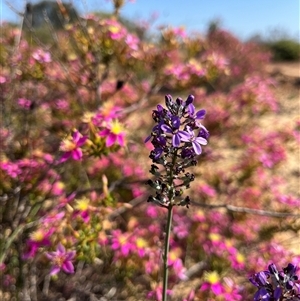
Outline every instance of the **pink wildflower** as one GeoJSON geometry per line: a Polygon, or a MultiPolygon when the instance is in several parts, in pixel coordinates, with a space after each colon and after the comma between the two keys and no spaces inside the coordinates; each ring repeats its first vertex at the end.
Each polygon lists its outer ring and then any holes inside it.
{"type": "Polygon", "coordinates": [[[136,51],[137,50],[138,50],[139,39],[135,35],[129,34],[126,37],[125,42],[131,49],[136,51]]]}
{"type": "MultiPolygon", "coordinates": [[[[153,290],[148,293],[147,296],[148,299],[153,299],[154,297],[154,300],[161,301],[162,299],[162,288],[161,286],[157,286],[156,289],[153,290]]],[[[172,290],[168,289],[167,291],[167,295],[170,296],[172,295],[172,290]]]]}
{"type": "Polygon", "coordinates": [[[218,273],[214,271],[212,272],[206,272],[205,277],[206,282],[204,282],[201,286],[200,291],[211,290],[216,296],[221,295],[224,291],[222,284],[220,283],[220,279],[218,273]]]}
{"type": "Polygon", "coordinates": [[[114,119],[118,118],[121,114],[120,115],[121,109],[122,108],[114,105],[114,104],[106,102],[102,107],[101,107],[96,115],[92,118],[95,125],[100,126],[105,126],[106,124],[114,119]]]}
{"type": "Polygon", "coordinates": [[[55,101],[55,105],[58,110],[65,111],[69,109],[69,103],[64,99],[58,99],[55,101]]]}
{"type": "Polygon", "coordinates": [[[19,98],[18,101],[18,105],[23,108],[29,110],[32,103],[32,101],[24,98],[19,98]]]}
{"type": "Polygon", "coordinates": [[[51,58],[51,56],[49,52],[46,52],[40,49],[39,49],[35,51],[32,55],[33,58],[37,61],[41,63],[47,63],[52,61],[51,58]]]}
{"type": "Polygon", "coordinates": [[[2,170],[6,171],[6,172],[9,176],[13,178],[17,178],[21,173],[21,170],[17,163],[9,162],[1,162],[1,166],[0,164],[2,170]]]}
{"type": "Polygon", "coordinates": [[[128,255],[132,249],[132,244],[128,241],[128,237],[119,230],[116,230],[112,232],[113,235],[111,247],[114,250],[120,251],[117,253],[122,253],[118,255],[121,255],[125,257],[128,256],[128,255]]]}
{"type": "Polygon", "coordinates": [[[56,251],[54,252],[50,252],[46,253],[47,258],[51,260],[53,264],[52,269],[51,267],[50,275],[56,275],[61,269],[65,272],[70,274],[74,273],[74,267],[72,261],[71,261],[74,257],[76,253],[75,251],[66,251],[65,247],[60,243],[59,243],[56,251]]]}
{"type": "Polygon", "coordinates": [[[7,78],[1,75],[0,78],[0,84],[4,84],[7,80],[5,79],[7,78]]]}
{"type": "Polygon", "coordinates": [[[81,159],[83,155],[82,150],[80,147],[86,142],[87,138],[86,136],[82,136],[76,129],[71,137],[68,138],[63,140],[60,146],[60,150],[64,152],[65,152],[60,160],[60,163],[64,162],[70,158],[71,157],[75,160],[81,160],[81,159]]]}
{"type": "Polygon", "coordinates": [[[32,233],[26,243],[27,247],[27,252],[23,255],[23,259],[28,259],[33,258],[36,254],[39,248],[43,246],[49,246],[50,244],[50,237],[54,231],[53,227],[50,230],[40,229],[37,230],[32,233]]]}
{"type": "Polygon", "coordinates": [[[112,121],[108,128],[101,131],[99,132],[100,136],[105,137],[106,137],[106,146],[109,147],[115,144],[117,144],[121,146],[124,146],[125,144],[124,137],[125,135],[123,127],[118,120],[114,120],[116,121],[112,121]]]}

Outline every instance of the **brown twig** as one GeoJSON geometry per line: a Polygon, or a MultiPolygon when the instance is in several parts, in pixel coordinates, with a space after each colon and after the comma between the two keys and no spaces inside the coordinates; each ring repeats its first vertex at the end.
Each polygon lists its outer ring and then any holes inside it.
{"type": "Polygon", "coordinates": [[[300,214],[296,214],[287,212],[279,212],[260,209],[256,209],[245,207],[241,207],[228,204],[210,204],[194,202],[192,201],[191,203],[196,206],[205,208],[214,209],[218,209],[223,208],[229,210],[227,211],[236,212],[251,214],[263,216],[276,217],[274,218],[294,217],[300,217],[300,214]]]}

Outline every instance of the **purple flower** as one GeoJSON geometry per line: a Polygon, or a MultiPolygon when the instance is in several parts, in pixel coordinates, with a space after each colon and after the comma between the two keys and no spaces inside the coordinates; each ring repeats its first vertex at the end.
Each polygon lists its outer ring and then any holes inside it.
{"type": "Polygon", "coordinates": [[[254,301],[260,301],[262,300],[267,301],[271,300],[271,296],[268,291],[264,288],[262,288],[258,290],[254,296],[254,301]]]}
{"type": "Polygon", "coordinates": [[[168,134],[173,134],[172,139],[172,145],[175,147],[179,147],[182,139],[183,140],[184,136],[187,140],[188,136],[187,133],[185,131],[179,130],[180,124],[181,126],[180,119],[178,116],[172,116],[171,119],[171,126],[164,124],[161,127],[161,129],[165,132],[170,133],[168,134]]]}
{"type": "Polygon", "coordinates": [[[72,261],[72,260],[75,256],[76,252],[74,251],[66,251],[64,246],[60,243],[59,243],[56,251],[54,252],[49,252],[45,254],[47,258],[51,260],[53,265],[50,272],[50,275],[56,275],[61,269],[65,272],[70,274],[74,273],[74,267],[72,261]]]}
{"type": "Polygon", "coordinates": [[[264,286],[268,283],[267,278],[269,277],[270,273],[267,271],[263,271],[258,273],[257,273],[250,277],[249,280],[252,284],[260,288],[260,287],[264,286]]]}
{"type": "Polygon", "coordinates": [[[274,292],[274,297],[275,301],[279,301],[281,296],[282,296],[282,291],[281,287],[276,287],[275,291],[274,292]]]}
{"type": "Polygon", "coordinates": [[[204,119],[206,112],[207,111],[203,109],[198,111],[195,114],[195,106],[191,103],[190,103],[187,108],[188,110],[189,117],[193,119],[204,119]]]}
{"type": "Polygon", "coordinates": [[[281,271],[278,271],[276,265],[272,263],[268,267],[268,271],[265,271],[254,274],[253,276],[249,278],[250,282],[259,288],[254,297],[254,301],[268,300],[272,301],[287,300],[300,300],[299,292],[296,281],[298,280],[298,276],[296,275],[297,267],[290,263],[289,262],[288,266],[281,271]],[[290,299],[285,299],[286,296],[290,299]]]}
{"type": "Polygon", "coordinates": [[[192,143],[193,148],[196,154],[199,155],[202,153],[202,149],[201,145],[207,145],[207,141],[205,138],[201,137],[196,137],[193,130],[189,127],[187,127],[187,132],[185,132],[185,135],[182,135],[181,140],[185,142],[189,142],[192,143]]]}

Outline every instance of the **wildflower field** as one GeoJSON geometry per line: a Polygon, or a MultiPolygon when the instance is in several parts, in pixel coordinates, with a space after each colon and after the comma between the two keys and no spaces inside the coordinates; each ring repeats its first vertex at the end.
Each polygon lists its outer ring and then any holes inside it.
{"type": "Polygon", "coordinates": [[[300,285],[297,268],[300,264],[300,196],[299,191],[300,131],[299,74],[289,73],[289,65],[273,65],[272,54],[253,42],[242,42],[231,33],[218,27],[210,27],[206,33],[188,33],[182,28],[163,27],[153,32],[150,22],[132,26],[124,25],[117,6],[114,13],[105,17],[90,15],[71,23],[61,6],[64,29],[56,30],[48,23],[46,38],[28,24],[26,29],[3,23],[1,27],[0,64],[0,104],[1,108],[0,133],[0,228],[0,299],[28,301],[84,300],[141,301],[145,300],[200,301],[300,300],[300,285]]]}

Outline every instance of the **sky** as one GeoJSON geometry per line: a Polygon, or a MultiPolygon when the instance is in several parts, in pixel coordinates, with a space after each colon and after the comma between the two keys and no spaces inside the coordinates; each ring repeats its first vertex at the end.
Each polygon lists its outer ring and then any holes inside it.
{"type": "MultiPolygon", "coordinates": [[[[210,21],[219,20],[222,28],[227,29],[240,38],[245,40],[250,38],[257,34],[267,37],[271,35],[281,34],[285,34],[295,39],[299,40],[300,26],[300,0],[197,0],[137,0],[133,3],[129,2],[123,8],[121,12],[122,15],[131,19],[138,20],[144,19],[149,20],[151,15],[155,14],[158,16],[156,20],[153,24],[153,28],[160,25],[184,26],[188,32],[196,31],[201,32],[205,32],[210,21]]],[[[112,6],[109,0],[64,0],[67,2],[72,2],[80,13],[103,10],[102,11],[112,12],[112,6]]],[[[18,22],[19,18],[8,6],[7,2],[17,10],[22,12],[25,6],[26,0],[0,0],[0,17],[1,21],[11,21],[18,22]]],[[[31,0],[32,3],[40,2],[36,0],[31,0]]]]}

